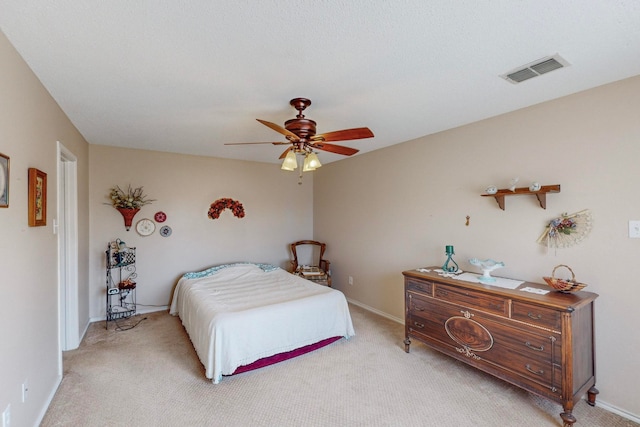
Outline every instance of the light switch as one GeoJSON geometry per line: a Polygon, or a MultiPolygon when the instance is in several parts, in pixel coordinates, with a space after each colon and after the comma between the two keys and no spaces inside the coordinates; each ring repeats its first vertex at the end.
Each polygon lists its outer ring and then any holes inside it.
{"type": "Polygon", "coordinates": [[[630,220],[629,223],[629,237],[632,238],[640,238],[640,221],[638,220],[630,220]]]}

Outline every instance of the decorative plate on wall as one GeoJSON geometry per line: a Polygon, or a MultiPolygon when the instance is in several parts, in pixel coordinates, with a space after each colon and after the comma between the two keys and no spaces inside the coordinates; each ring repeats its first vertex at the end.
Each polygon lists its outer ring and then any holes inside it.
{"type": "Polygon", "coordinates": [[[136,231],[142,236],[148,236],[152,234],[155,230],[155,223],[149,219],[145,218],[140,220],[136,223],[136,231]]]}
{"type": "Polygon", "coordinates": [[[172,231],[171,227],[167,226],[164,226],[160,228],[159,232],[161,236],[166,237],[170,236],[172,232],[172,231]]]}
{"type": "Polygon", "coordinates": [[[164,222],[167,218],[167,216],[164,212],[160,211],[155,214],[154,218],[156,222],[160,223],[164,222]]]}

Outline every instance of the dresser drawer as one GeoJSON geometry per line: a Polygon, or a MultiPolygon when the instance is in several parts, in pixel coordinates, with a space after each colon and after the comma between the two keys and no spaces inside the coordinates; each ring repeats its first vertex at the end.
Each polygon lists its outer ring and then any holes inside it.
{"type": "Polygon", "coordinates": [[[435,339],[442,342],[447,343],[451,341],[440,323],[435,322],[431,319],[414,316],[409,316],[407,319],[407,326],[410,334],[414,335],[418,334],[422,340],[431,340],[435,339]]]}
{"type": "Polygon", "coordinates": [[[512,301],[512,318],[536,326],[551,329],[557,331],[561,331],[561,312],[552,309],[518,301],[512,301]]]}
{"type": "Polygon", "coordinates": [[[534,381],[535,382],[546,388],[561,388],[561,377],[558,375],[554,375],[555,373],[556,366],[550,363],[543,363],[537,360],[529,359],[522,357],[515,357],[506,364],[502,364],[501,366],[509,368],[517,372],[524,377],[534,381]]]}
{"type": "Polygon", "coordinates": [[[455,344],[446,331],[445,327],[445,323],[451,316],[457,316],[461,314],[458,307],[429,298],[422,297],[414,293],[409,293],[409,305],[408,316],[406,320],[406,324],[408,332],[413,334],[417,333],[422,335],[421,339],[435,339],[450,346],[455,344]]]}
{"type": "Polygon", "coordinates": [[[412,291],[419,292],[430,295],[431,297],[433,285],[432,282],[414,279],[412,278],[407,278],[405,282],[406,287],[406,291],[412,291]]]}
{"type": "Polygon", "coordinates": [[[424,296],[418,293],[413,292],[409,292],[407,301],[408,307],[408,314],[412,316],[425,317],[429,316],[430,311],[430,305],[433,299],[424,296]]]}
{"type": "Polygon", "coordinates": [[[504,320],[505,324],[493,322],[489,319],[483,319],[476,315],[475,319],[483,325],[491,334],[493,338],[493,345],[490,350],[480,355],[485,359],[509,372],[514,372],[548,389],[560,388],[561,376],[557,373],[562,362],[560,341],[551,333],[547,335],[530,333],[523,331],[517,331],[509,327],[510,320],[504,320]]]}
{"type": "Polygon", "coordinates": [[[471,309],[475,309],[504,316],[508,316],[508,312],[509,300],[498,296],[493,296],[482,292],[436,283],[434,285],[435,289],[434,294],[435,298],[461,305],[467,306],[471,309]]]}
{"type": "Polygon", "coordinates": [[[554,365],[548,369],[553,370],[553,383],[547,383],[539,379],[537,374],[528,373],[528,375],[523,376],[512,374],[510,376],[510,382],[540,395],[556,400],[562,398],[562,370],[560,366],[554,365]]]}
{"type": "Polygon", "coordinates": [[[517,330],[501,325],[496,325],[490,322],[485,321],[492,333],[496,342],[504,352],[504,363],[508,364],[512,354],[517,354],[521,355],[527,360],[536,361],[542,363],[562,364],[561,351],[561,345],[560,336],[550,332],[546,335],[529,333],[521,330],[517,330]]]}

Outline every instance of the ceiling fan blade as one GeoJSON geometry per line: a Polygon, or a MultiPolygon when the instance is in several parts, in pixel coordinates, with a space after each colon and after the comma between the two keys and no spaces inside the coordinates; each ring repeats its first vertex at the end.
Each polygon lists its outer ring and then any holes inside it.
{"type": "Polygon", "coordinates": [[[288,153],[293,147],[291,147],[287,148],[280,156],[279,159],[284,159],[288,153]]]}
{"type": "Polygon", "coordinates": [[[351,140],[369,138],[374,136],[373,132],[369,128],[365,127],[356,128],[330,132],[316,135],[311,138],[312,141],[334,141],[351,140]]]}
{"type": "Polygon", "coordinates": [[[226,143],[223,145],[236,145],[263,144],[283,145],[287,145],[291,143],[289,142],[244,142],[242,143],[226,143]]]}
{"type": "Polygon", "coordinates": [[[255,119],[258,121],[268,127],[284,135],[291,141],[299,141],[300,138],[294,133],[274,123],[259,119],[255,119]]]}
{"type": "Polygon", "coordinates": [[[338,145],[331,144],[327,144],[323,142],[317,142],[313,143],[309,143],[308,145],[314,148],[325,151],[343,155],[350,156],[358,152],[360,150],[352,148],[338,145]]]}

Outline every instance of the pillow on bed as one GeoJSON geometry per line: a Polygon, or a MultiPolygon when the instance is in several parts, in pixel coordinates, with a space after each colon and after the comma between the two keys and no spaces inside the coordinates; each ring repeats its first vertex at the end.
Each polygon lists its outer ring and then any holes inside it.
{"type": "Polygon", "coordinates": [[[249,265],[254,265],[266,272],[274,271],[280,268],[270,264],[259,263],[241,262],[238,263],[234,263],[218,265],[199,272],[191,272],[183,274],[183,278],[188,279],[193,279],[207,277],[217,273],[221,270],[226,268],[238,266],[249,265]]]}

